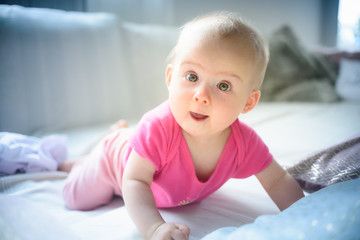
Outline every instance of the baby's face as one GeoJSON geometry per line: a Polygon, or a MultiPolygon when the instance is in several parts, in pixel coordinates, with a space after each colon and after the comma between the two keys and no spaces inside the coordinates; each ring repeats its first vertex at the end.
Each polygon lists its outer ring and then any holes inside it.
{"type": "Polygon", "coordinates": [[[254,78],[257,70],[253,63],[254,59],[253,55],[247,46],[243,44],[239,44],[239,40],[232,38],[220,38],[197,34],[191,36],[187,36],[179,43],[173,64],[168,66],[167,73],[167,83],[169,91],[169,99],[172,112],[175,118],[185,133],[195,136],[210,136],[223,133],[236,119],[240,113],[245,112],[249,97],[255,90],[254,78]]]}

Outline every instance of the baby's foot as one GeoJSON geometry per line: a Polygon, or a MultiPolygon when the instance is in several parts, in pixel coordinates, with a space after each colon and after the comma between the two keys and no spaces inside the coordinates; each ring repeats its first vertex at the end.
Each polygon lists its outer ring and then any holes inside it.
{"type": "Polygon", "coordinates": [[[66,172],[70,173],[70,172],[72,168],[75,163],[75,161],[71,160],[67,160],[59,166],[57,170],[60,171],[66,172]]]}
{"type": "Polygon", "coordinates": [[[68,159],[61,164],[58,168],[57,170],[60,171],[62,171],[70,173],[70,172],[73,167],[77,162],[84,161],[84,160],[86,157],[86,155],[76,158],[72,158],[68,159]]]}
{"type": "Polygon", "coordinates": [[[111,126],[109,130],[111,132],[113,132],[119,129],[123,128],[127,128],[128,126],[128,124],[126,120],[120,119],[122,120],[120,120],[111,126]]]}

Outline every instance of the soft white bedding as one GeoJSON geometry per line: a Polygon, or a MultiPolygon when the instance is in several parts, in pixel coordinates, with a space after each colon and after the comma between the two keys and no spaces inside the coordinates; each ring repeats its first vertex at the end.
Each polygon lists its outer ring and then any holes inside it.
{"type": "Polygon", "coordinates": [[[345,140],[355,135],[360,132],[360,102],[342,101],[331,103],[261,103],[251,112],[240,117],[240,119],[254,127],[269,147],[274,156],[278,162],[285,166],[292,165],[310,154],[345,140]]]}
{"type": "MultiPolygon", "coordinates": [[[[0,239],[141,239],[138,234],[126,211],[121,198],[116,198],[108,205],[92,211],[84,212],[67,210],[62,199],[61,192],[66,176],[63,172],[49,172],[9,176],[0,178],[0,239]]],[[[284,166],[292,165],[311,153],[342,141],[360,132],[360,103],[347,101],[329,104],[299,103],[261,103],[253,112],[240,116],[241,120],[253,126],[268,145],[275,158],[284,166]]],[[[218,228],[228,226],[240,226],[254,221],[256,217],[265,214],[274,214],[280,212],[267,195],[254,176],[243,180],[232,180],[227,183],[219,190],[202,202],[173,209],[162,209],[161,213],[167,221],[177,221],[188,225],[191,229],[191,239],[199,239],[218,228]]],[[[76,155],[87,149],[88,145],[93,142],[106,132],[108,124],[91,128],[71,130],[57,133],[67,133],[70,155],[76,155]]]]}
{"type": "MultiPolygon", "coordinates": [[[[4,230],[0,232],[0,239],[89,239],[141,239],[127,213],[121,198],[115,198],[110,204],[95,210],[84,212],[67,210],[61,196],[61,190],[65,180],[66,174],[54,172],[12,176],[0,178],[0,188],[2,193],[0,197],[0,228],[4,230]]],[[[232,180],[217,192],[202,202],[182,207],[170,209],[161,209],[162,216],[168,221],[177,221],[188,225],[192,230],[190,239],[199,239],[205,235],[221,227],[232,226],[238,226],[253,222],[257,216],[264,214],[270,214],[279,212],[254,177],[244,180],[232,180]]]]}

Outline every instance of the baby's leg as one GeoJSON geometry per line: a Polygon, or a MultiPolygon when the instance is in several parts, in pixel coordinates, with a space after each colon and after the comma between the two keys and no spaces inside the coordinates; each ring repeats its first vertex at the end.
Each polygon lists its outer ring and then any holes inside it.
{"type": "MultiPolygon", "coordinates": [[[[67,180],[67,182],[63,190],[64,199],[69,209],[78,210],[90,210],[108,203],[113,197],[115,193],[119,193],[119,187],[121,184],[122,167],[120,159],[114,159],[123,155],[117,153],[120,153],[122,148],[117,147],[124,144],[120,137],[120,131],[114,131],[98,143],[94,149],[90,153],[79,158],[67,161],[71,170],[67,180]]],[[[65,169],[66,165],[63,166],[65,169]]]]}
{"type": "MultiPolygon", "coordinates": [[[[58,171],[70,172],[74,165],[77,163],[85,160],[85,162],[87,157],[88,159],[88,155],[89,154],[78,157],[75,157],[68,159],[58,167],[58,171]]],[[[119,129],[128,127],[128,124],[126,120],[122,120],[122,119],[110,126],[108,134],[116,131],[119,129]]],[[[96,143],[90,146],[88,151],[85,152],[90,153],[96,144],[102,140],[98,140],[96,143]]]]}
{"type": "Polygon", "coordinates": [[[67,179],[67,182],[63,190],[63,196],[68,208],[74,210],[90,210],[107,203],[111,200],[114,194],[111,172],[110,174],[106,161],[102,156],[101,150],[99,145],[88,155],[81,157],[81,162],[77,162],[72,169],[67,179]]]}

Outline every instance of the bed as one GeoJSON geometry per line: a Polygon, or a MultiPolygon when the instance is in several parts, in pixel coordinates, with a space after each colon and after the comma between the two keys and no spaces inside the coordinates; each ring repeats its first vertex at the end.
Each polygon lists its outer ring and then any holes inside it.
{"type": "MultiPolygon", "coordinates": [[[[14,175],[0,178],[1,234],[1,239],[52,239],[141,239],[130,219],[121,198],[116,198],[108,205],[95,210],[86,212],[66,210],[62,196],[62,190],[67,174],[62,172],[43,172],[38,173],[14,175]]],[[[259,105],[249,116],[244,116],[244,120],[255,128],[269,146],[277,160],[284,166],[293,165],[297,162],[304,159],[314,152],[347,139],[360,130],[360,108],[358,103],[350,102],[340,102],[335,104],[264,103],[259,105]]],[[[169,221],[177,221],[188,225],[191,229],[191,239],[200,239],[206,235],[222,227],[237,227],[254,222],[256,218],[262,215],[277,215],[279,211],[254,177],[241,180],[231,180],[207,199],[199,203],[177,208],[160,210],[164,218],[169,221]]],[[[107,130],[105,126],[66,132],[69,139],[69,151],[73,153],[84,150],[85,142],[90,143],[107,130]]],[[[357,188],[351,190],[357,218],[353,226],[359,223],[359,182],[357,188]]],[[[352,230],[359,232],[358,226],[352,230]]],[[[224,236],[212,239],[225,239],[224,236]]]]}
{"type": "MultiPolygon", "coordinates": [[[[350,58],[334,63],[323,60],[326,54],[316,55],[306,53],[288,28],[283,28],[271,38],[272,56],[263,89],[263,99],[253,111],[238,118],[254,128],[269,147],[276,160],[302,182],[306,197],[281,213],[262,188],[255,177],[244,179],[232,179],[208,198],[198,203],[171,209],[159,209],[166,221],[174,221],[188,225],[191,230],[190,239],[249,239],[360,239],[360,200],[359,175],[360,143],[359,61],[350,58]],[[314,166],[319,166],[319,161],[326,162],[321,169],[317,168],[317,178],[304,173],[314,173],[314,166]],[[279,62],[285,62],[291,71],[277,71],[279,62]],[[342,169],[329,172],[326,163],[334,163],[342,169]],[[336,152],[325,159],[322,153],[336,152]],[[328,222],[330,217],[342,222],[328,222]],[[311,166],[304,170],[304,162],[311,166]],[[334,180],[335,173],[341,176],[334,180]],[[343,201],[341,207],[336,205],[343,201]],[[290,67],[290,63],[298,67],[290,67]]],[[[175,40],[178,33],[176,28],[125,23],[120,24],[114,15],[102,13],[75,13],[45,9],[28,9],[16,6],[0,5],[2,40],[9,45],[0,44],[1,84],[0,92],[1,104],[1,132],[16,132],[41,139],[48,135],[59,134],[67,138],[68,156],[75,156],[80,154],[107,132],[110,125],[122,115],[130,119],[131,126],[135,126],[142,112],[167,98],[161,83],[152,80],[135,94],[129,94],[129,88],[142,86],[141,81],[149,71],[155,80],[161,78],[163,74],[150,68],[140,72],[134,67],[138,62],[142,66],[151,59],[153,63],[161,68],[163,61],[175,40]],[[76,42],[72,47],[72,53],[52,51],[55,57],[46,60],[47,68],[18,73],[18,67],[30,62],[36,65],[45,61],[40,49],[66,46],[66,41],[76,42]],[[23,45],[19,48],[21,34],[29,34],[22,26],[24,20],[37,35],[25,35],[29,50],[23,45]],[[48,19],[59,36],[71,34],[72,38],[49,37],[49,27],[42,19],[48,19]],[[81,100],[68,101],[60,95],[75,93],[80,89],[84,89],[76,96],[81,100]],[[94,68],[88,73],[83,73],[83,66],[79,62],[94,68]],[[96,92],[100,102],[94,102],[94,90],[104,89],[96,92]],[[90,55],[101,59],[97,62],[89,62],[90,55]],[[71,64],[62,63],[60,71],[58,61],[65,61],[68,57],[71,64]],[[87,39],[86,43],[76,34],[80,31],[87,39]],[[157,92],[150,92],[145,89],[155,86],[157,92]],[[96,84],[94,77],[103,79],[101,84],[96,84]],[[93,102],[91,111],[85,107],[89,102],[93,102]],[[70,78],[68,73],[72,69],[76,77],[70,78]],[[112,93],[114,85],[122,90],[112,93]],[[151,48],[146,55],[137,54],[151,48]],[[32,84],[25,83],[25,78],[32,80],[32,84]],[[120,109],[115,115],[109,110],[120,109]],[[118,84],[119,76],[126,79],[118,84]],[[118,52],[126,53],[126,60],[118,52]],[[104,65],[103,58],[111,58],[104,65]],[[26,105],[29,101],[38,107],[26,105]],[[129,83],[127,74],[133,77],[129,83]],[[117,41],[127,46],[118,46],[117,41]],[[114,31],[124,35],[114,35],[114,31]]],[[[126,210],[122,198],[116,197],[107,205],[91,211],[71,211],[67,209],[62,198],[62,190],[67,176],[66,172],[52,171],[5,175],[0,178],[0,239],[141,239],[126,210]]]]}

